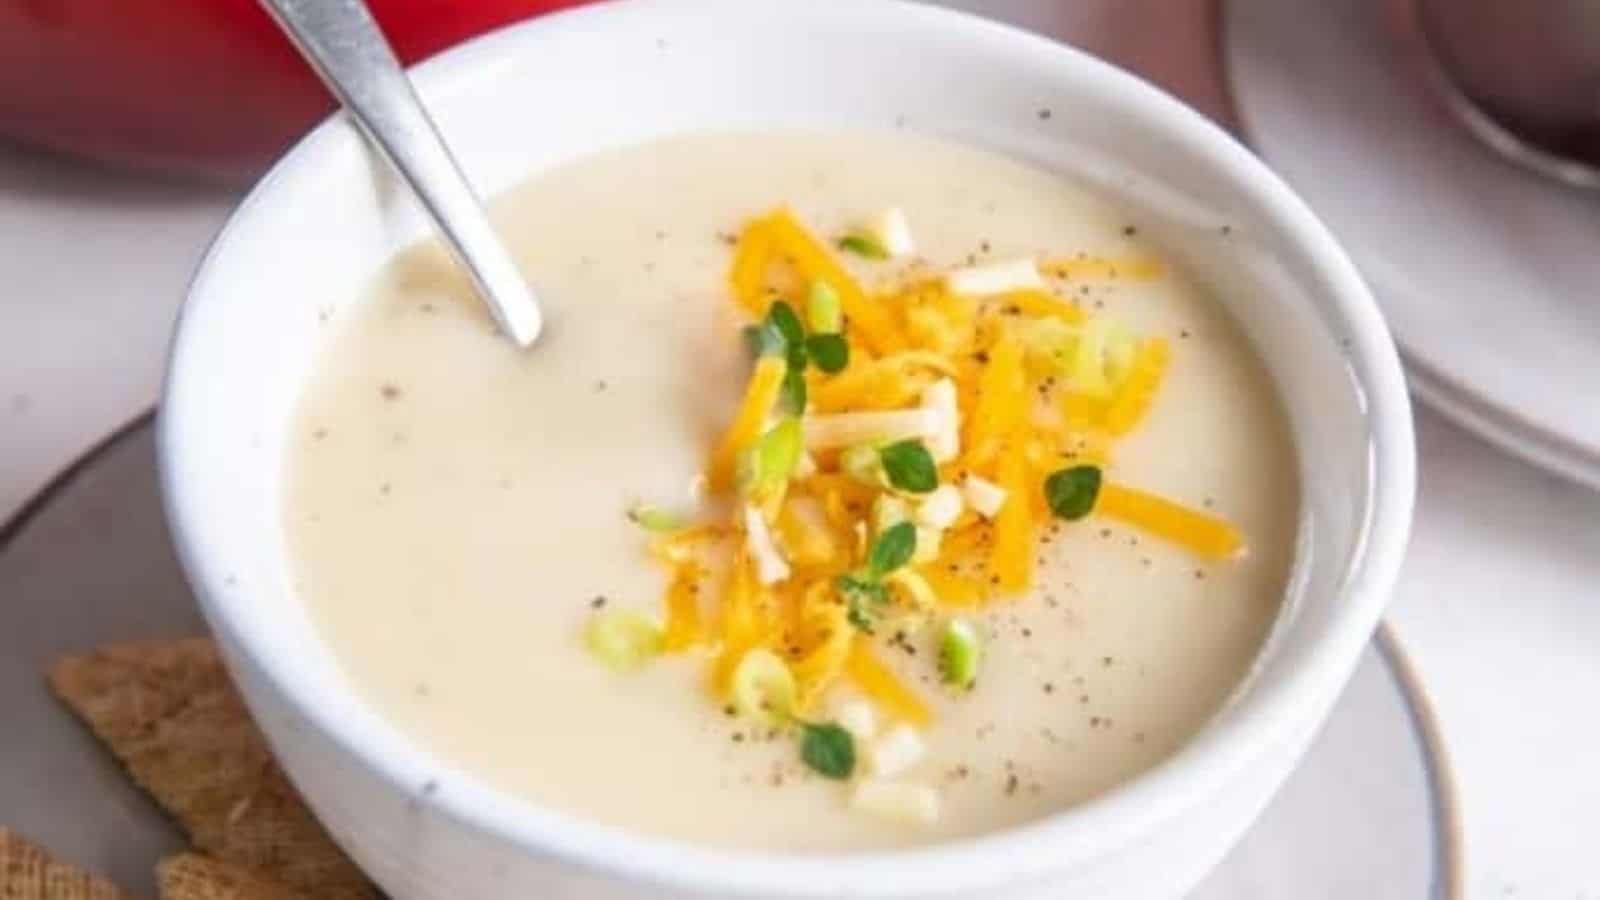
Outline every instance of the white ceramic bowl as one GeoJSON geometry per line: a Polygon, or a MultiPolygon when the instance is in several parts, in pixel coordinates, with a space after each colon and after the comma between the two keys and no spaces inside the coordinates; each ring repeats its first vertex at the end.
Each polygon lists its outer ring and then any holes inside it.
{"type": "Polygon", "coordinates": [[[1174,897],[1195,882],[1245,829],[1302,753],[1352,670],[1389,596],[1406,541],[1414,490],[1414,452],[1408,401],[1387,329],[1348,259],[1304,206],[1246,150],[1200,116],[1130,75],[1048,40],[958,14],[898,2],[642,2],[596,6],[516,26],[460,47],[416,69],[416,82],[479,187],[493,193],[549,164],[600,148],[679,131],[736,127],[912,127],[995,148],[1090,180],[1136,209],[1147,234],[1214,291],[1243,323],[1280,387],[1292,423],[1304,486],[1298,561],[1281,620],[1249,681],[1192,744],[1142,777],[1091,802],[1021,829],[915,851],[820,858],[716,850],[631,834],[512,799],[426,753],[360,701],[295,597],[279,520],[284,448],[289,415],[329,328],[390,254],[425,232],[412,203],[343,119],[330,119],[295,148],[244,201],[200,267],[178,329],[160,424],[160,457],[169,514],[184,566],[244,694],[288,771],[336,839],[399,900],[510,897],[1174,897]]]}

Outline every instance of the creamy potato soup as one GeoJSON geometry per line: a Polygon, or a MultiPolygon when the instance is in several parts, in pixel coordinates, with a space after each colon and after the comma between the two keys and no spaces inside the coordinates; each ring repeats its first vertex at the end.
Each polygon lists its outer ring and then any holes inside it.
{"type": "Polygon", "coordinates": [[[328,322],[329,342],[302,400],[290,451],[285,526],[301,596],[355,686],[386,717],[445,763],[532,802],[612,825],[711,845],[807,852],[884,849],[994,831],[1069,808],[1127,781],[1171,754],[1207,722],[1246,675],[1281,605],[1298,513],[1289,433],[1267,377],[1234,323],[1141,234],[1139,219],[1060,176],[985,152],[903,133],[705,134],[601,153],[541,173],[494,203],[498,221],[550,310],[546,334],[526,353],[499,336],[439,247],[422,244],[394,259],[365,298],[328,322]]]}

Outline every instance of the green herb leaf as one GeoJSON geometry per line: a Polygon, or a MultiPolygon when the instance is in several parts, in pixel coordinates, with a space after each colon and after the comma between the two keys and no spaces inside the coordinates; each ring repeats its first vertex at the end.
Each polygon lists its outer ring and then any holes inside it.
{"type": "Polygon", "coordinates": [[[836,333],[812,334],[806,341],[806,348],[809,358],[825,373],[832,374],[841,371],[849,364],[849,345],[841,335],[836,333]]]}
{"type": "Polygon", "coordinates": [[[1068,520],[1076,520],[1087,516],[1093,509],[1099,493],[1102,481],[1102,473],[1100,467],[1089,465],[1080,465],[1059,470],[1051,474],[1044,483],[1044,491],[1049,507],[1057,517],[1068,520]]]}
{"type": "Polygon", "coordinates": [[[786,348],[786,343],[780,330],[768,319],[760,323],[747,326],[742,330],[746,344],[752,356],[756,357],[784,355],[786,348]]]}
{"type": "Polygon", "coordinates": [[[908,563],[915,553],[917,538],[916,525],[907,521],[898,523],[880,533],[872,544],[867,562],[867,575],[871,580],[876,581],[908,563]]]}
{"type": "Polygon", "coordinates": [[[799,318],[794,309],[787,301],[779,300],[772,304],[767,313],[767,321],[777,328],[787,345],[792,348],[804,343],[804,330],[799,318]]]}
{"type": "Polygon", "coordinates": [[[807,317],[809,326],[813,333],[819,334],[840,333],[843,329],[843,318],[841,298],[833,287],[825,281],[818,279],[812,282],[807,304],[807,317]]]}
{"type": "Polygon", "coordinates": [[[858,234],[852,234],[839,239],[838,244],[839,248],[866,258],[876,260],[884,260],[889,258],[889,254],[885,248],[875,240],[867,236],[858,234]]]}
{"type": "Polygon", "coordinates": [[[786,345],[785,361],[791,372],[803,373],[809,362],[806,342],[800,342],[786,345]]]}
{"type": "Polygon", "coordinates": [[[891,485],[897,489],[913,493],[926,493],[934,490],[938,483],[938,472],[930,453],[920,440],[913,438],[900,441],[881,448],[879,452],[883,467],[891,485]]]}
{"type": "Polygon", "coordinates": [[[801,749],[801,758],[808,767],[824,777],[841,780],[851,777],[855,766],[856,756],[853,737],[847,730],[833,723],[801,723],[803,730],[801,749]]]}
{"type": "Polygon", "coordinates": [[[788,367],[781,386],[779,396],[779,406],[787,415],[797,417],[803,414],[807,406],[808,392],[802,369],[791,363],[788,367]]]}
{"type": "Polygon", "coordinates": [[[888,590],[884,585],[865,575],[845,574],[837,577],[835,583],[846,602],[848,619],[853,626],[867,634],[873,633],[877,618],[889,601],[888,590]]]}

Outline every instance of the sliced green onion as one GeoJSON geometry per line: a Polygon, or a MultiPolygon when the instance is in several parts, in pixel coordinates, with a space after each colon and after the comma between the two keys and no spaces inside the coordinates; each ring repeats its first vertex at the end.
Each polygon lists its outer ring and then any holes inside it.
{"type": "Polygon", "coordinates": [[[772,651],[762,648],[756,648],[746,652],[741,658],[732,675],[731,684],[734,706],[741,715],[765,725],[781,725],[792,717],[796,701],[797,689],[795,680],[788,666],[772,651]]]}
{"type": "Polygon", "coordinates": [[[804,432],[799,418],[791,416],[781,419],[740,456],[738,470],[740,488],[748,497],[763,498],[771,496],[783,486],[795,471],[804,449],[804,432]]]}
{"type": "Polygon", "coordinates": [[[1112,323],[1106,347],[1105,358],[1105,368],[1112,385],[1117,386],[1123,382],[1131,371],[1137,354],[1138,342],[1134,335],[1119,323],[1112,323]]]}
{"type": "Polygon", "coordinates": [[[1080,333],[1073,357],[1070,375],[1071,386],[1078,391],[1097,396],[1104,396],[1110,392],[1110,384],[1107,378],[1107,367],[1106,356],[1108,343],[1111,337],[1109,321],[1095,316],[1085,323],[1080,333]]]}
{"type": "Polygon", "coordinates": [[[877,487],[884,485],[882,466],[877,447],[871,444],[860,444],[846,449],[840,454],[839,461],[840,470],[850,478],[859,482],[877,487]]]}
{"type": "Polygon", "coordinates": [[[587,624],[584,637],[588,650],[602,662],[614,670],[624,672],[638,669],[662,651],[664,633],[662,628],[652,619],[639,613],[623,609],[607,609],[595,614],[587,624]]]}
{"type": "Polygon", "coordinates": [[[982,660],[983,650],[981,640],[975,627],[963,619],[951,619],[946,624],[940,639],[940,668],[944,683],[969,691],[975,683],[982,660]]]}
{"type": "Polygon", "coordinates": [[[812,282],[807,303],[807,318],[812,332],[816,334],[837,334],[843,330],[843,317],[841,300],[836,290],[824,280],[818,279],[812,282]]]}
{"type": "Polygon", "coordinates": [[[648,531],[655,532],[667,532],[679,530],[687,524],[688,517],[678,512],[647,503],[636,503],[627,511],[628,519],[648,531]]]}
{"type": "Polygon", "coordinates": [[[838,239],[838,245],[841,249],[872,260],[883,260],[888,259],[890,255],[884,247],[874,239],[868,236],[860,234],[852,234],[838,239]]]}

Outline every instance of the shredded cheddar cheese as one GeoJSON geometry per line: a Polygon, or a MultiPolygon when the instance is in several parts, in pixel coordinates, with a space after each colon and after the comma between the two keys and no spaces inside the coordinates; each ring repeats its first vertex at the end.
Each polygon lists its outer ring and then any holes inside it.
{"type": "Polygon", "coordinates": [[[785,360],[775,357],[764,357],[757,363],[736,416],[713,451],[707,473],[708,482],[712,490],[726,490],[731,484],[737,455],[757,438],[776,401],[786,370],[785,360]]]}
{"type": "Polygon", "coordinates": [[[1123,279],[1131,281],[1150,281],[1163,277],[1164,268],[1160,261],[1149,257],[1133,257],[1120,259],[1086,256],[1054,258],[1043,262],[1039,268],[1047,275],[1065,279],[1089,280],[1094,279],[1123,279]]]}
{"type": "Polygon", "coordinates": [[[927,727],[932,721],[932,711],[894,672],[879,659],[865,640],[858,637],[851,646],[845,665],[845,670],[858,687],[893,716],[917,727],[927,727]]]}
{"type": "Polygon", "coordinates": [[[1203,557],[1214,559],[1228,559],[1242,552],[1245,543],[1238,530],[1222,519],[1200,512],[1147,492],[1108,482],[1101,489],[1096,510],[1101,513],[1182,545],[1203,557]]]}
{"type": "MultiPolygon", "coordinates": [[[[925,730],[934,724],[934,708],[873,650],[880,624],[904,634],[1028,591],[1046,523],[1098,515],[1126,523],[1208,559],[1227,559],[1243,552],[1243,538],[1229,522],[1104,477],[1117,441],[1137,429],[1158,402],[1174,349],[1160,336],[1140,337],[1056,292],[1039,278],[1151,280],[1163,275],[1158,260],[1068,255],[952,270],[867,289],[791,211],[780,208],[748,223],[734,243],[726,285],[735,307],[758,321],[751,338],[757,349],[737,410],[707,455],[708,521],[656,525],[647,548],[666,573],[664,625],[656,652],[699,656],[716,702],[805,732],[807,740],[849,740],[849,731],[821,734],[809,716],[841,705],[829,692],[852,689],[857,716],[925,730]]],[[[957,674],[970,685],[976,670],[957,674]]]]}

